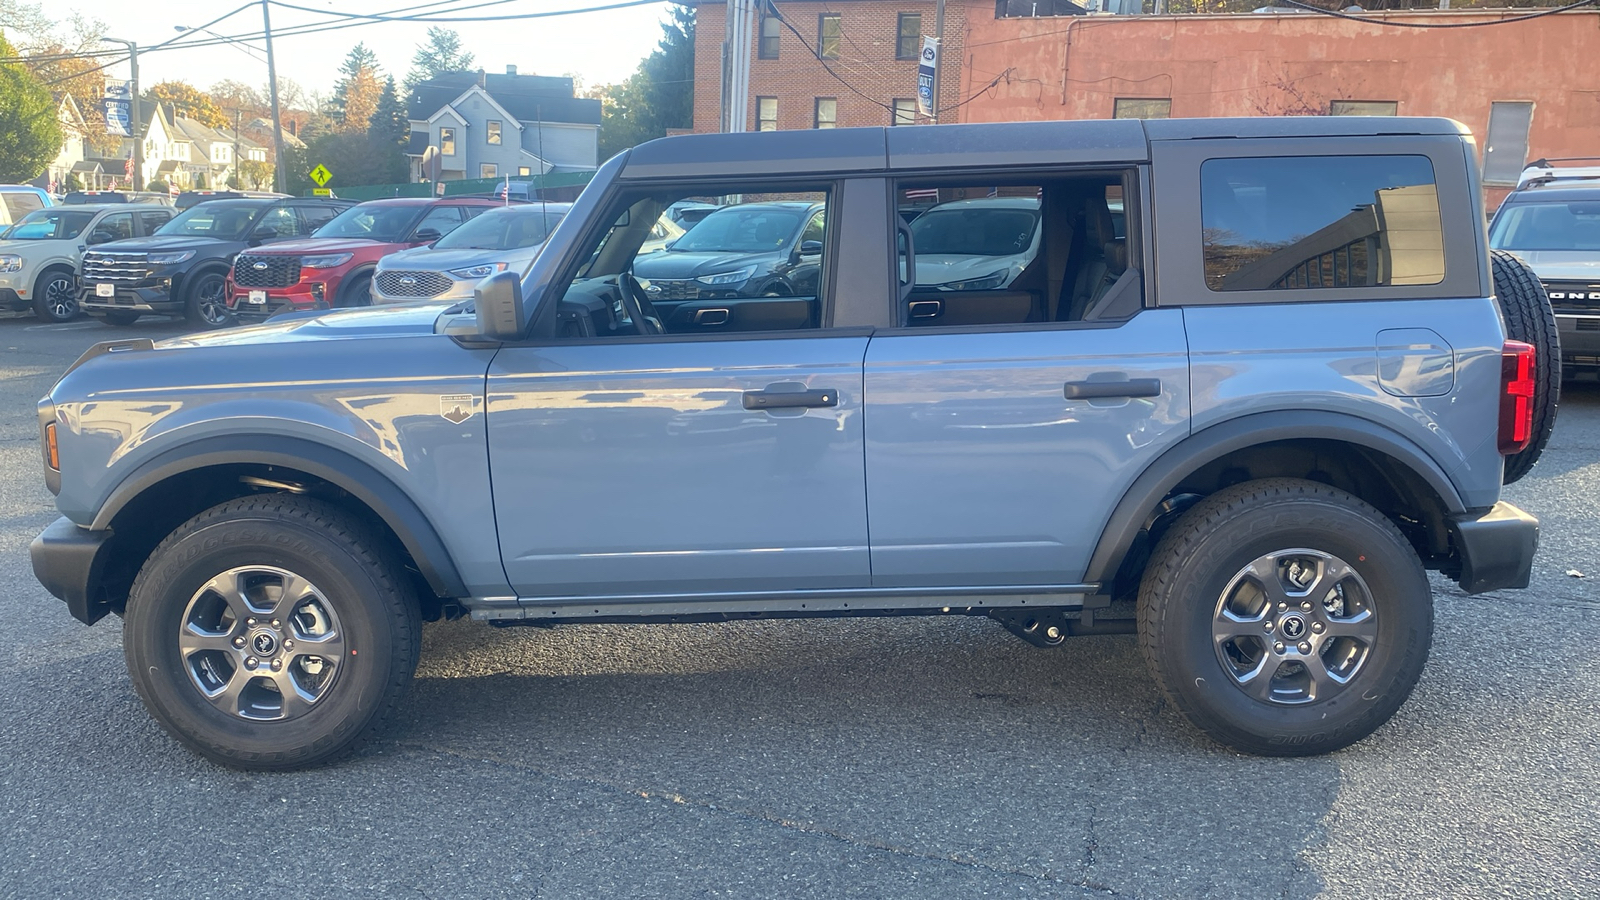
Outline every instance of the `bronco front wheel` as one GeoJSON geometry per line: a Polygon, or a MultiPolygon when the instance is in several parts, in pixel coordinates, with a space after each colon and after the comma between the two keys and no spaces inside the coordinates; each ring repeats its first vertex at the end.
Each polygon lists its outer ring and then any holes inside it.
{"type": "Polygon", "coordinates": [[[227,502],[196,516],[163,541],[140,571],[130,596],[124,633],[125,656],[137,690],[156,719],[183,744],[214,762],[237,768],[265,770],[301,768],[328,762],[352,751],[402,698],[416,665],[420,636],[419,608],[391,554],[375,536],[331,506],[300,496],[266,495],[227,502]]]}
{"type": "Polygon", "coordinates": [[[1221,743],[1245,752],[1266,755],[1309,755],[1334,751],[1367,736],[1390,718],[1410,694],[1425,665],[1432,637],[1432,592],[1415,551],[1392,522],[1372,506],[1343,491],[1307,480],[1274,479],[1249,482],[1213,494],[1187,512],[1163,537],[1143,578],[1138,607],[1141,650],[1165,694],[1195,725],[1221,743]]]}

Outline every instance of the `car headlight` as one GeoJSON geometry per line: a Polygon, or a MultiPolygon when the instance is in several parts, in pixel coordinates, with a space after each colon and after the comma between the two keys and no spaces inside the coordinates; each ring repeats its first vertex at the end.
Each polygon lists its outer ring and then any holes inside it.
{"type": "Polygon", "coordinates": [[[153,265],[170,265],[187,261],[195,255],[195,251],[184,251],[148,254],[147,261],[153,265]]]}
{"type": "Polygon", "coordinates": [[[331,268],[339,266],[347,262],[352,258],[353,254],[349,252],[311,256],[304,256],[300,258],[300,264],[302,268],[331,268]]]}
{"type": "Polygon", "coordinates": [[[695,278],[698,282],[709,285],[726,285],[744,282],[754,275],[757,267],[753,264],[738,270],[701,276],[695,278]]]}
{"type": "Polygon", "coordinates": [[[9,273],[18,271],[22,268],[23,262],[21,256],[11,255],[0,255],[0,272],[4,272],[9,273]]]}
{"type": "Polygon", "coordinates": [[[992,290],[1002,287],[1006,282],[1010,274],[1010,269],[1005,269],[977,278],[940,284],[935,286],[940,290],[951,291],[973,291],[992,290]]]}
{"type": "Polygon", "coordinates": [[[457,269],[449,270],[449,274],[457,278],[473,280],[481,279],[505,270],[509,264],[502,262],[496,262],[457,269]]]}

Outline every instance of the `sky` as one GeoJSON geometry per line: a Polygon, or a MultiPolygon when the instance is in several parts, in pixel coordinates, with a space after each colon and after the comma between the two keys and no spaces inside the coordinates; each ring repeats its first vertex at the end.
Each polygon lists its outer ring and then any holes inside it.
{"type": "MultiPolygon", "coordinates": [[[[573,16],[502,22],[430,23],[460,32],[464,50],[475,55],[475,65],[491,72],[506,72],[506,65],[516,65],[521,74],[557,75],[576,74],[587,85],[614,83],[627,77],[658,42],[668,5],[662,3],[573,16]]],[[[273,39],[278,75],[326,96],[338,78],[338,66],[358,40],[374,51],[385,71],[401,81],[430,24],[382,22],[323,33],[273,39]]],[[[174,0],[69,0],[49,7],[51,17],[63,22],[73,11],[106,24],[106,35],[136,42],[143,48],[177,37],[176,26],[198,27],[246,1],[232,0],[204,4],[174,0]]],[[[203,89],[225,78],[264,87],[268,79],[262,43],[254,40],[252,51],[235,44],[140,54],[140,79],[143,86],[166,80],[183,80],[203,89]]],[[[510,0],[457,15],[501,15],[605,5],[609,0],[510,0]]],[[[288,0],[293,5],[375,15],[421,4],[421,0],[288,0]]],[[[224,37],[262,31],[260,4],[251,7],[208,28],[224,37]]],[[[332,21],[328,16],[272,7],[273,32],[302,25],[332,21]]],[[[109,69],[107,73],[127,78],[126,63],[109,69]]],[[[485,0],[457,0],[456,6],[482,4],[485,0]]]]}

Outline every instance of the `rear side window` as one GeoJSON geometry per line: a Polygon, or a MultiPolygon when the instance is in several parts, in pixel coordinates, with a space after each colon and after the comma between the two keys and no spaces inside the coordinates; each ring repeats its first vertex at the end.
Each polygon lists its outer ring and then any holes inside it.
{"type": "Polygon", "coordinates": [[[1210,291],[1221,292],[1440,284],[1445,272],[1442,229],[1433,167],[1425,156],[1340,156],[1210,159],[1201,166],[1201,207],[1205,281],[1210,291]]]}

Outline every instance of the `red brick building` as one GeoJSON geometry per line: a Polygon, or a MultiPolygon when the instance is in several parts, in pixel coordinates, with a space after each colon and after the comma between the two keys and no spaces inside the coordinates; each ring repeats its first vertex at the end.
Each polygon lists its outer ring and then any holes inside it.
{"type": "MultiPolygon", "coordinates": [[[[900,121],[928,122],[915,112],[918,61],[923,35],[935,35],[935,2],[875,0],[780,0],[772,5],[779,16],[758,16],[751,56],[748,119],[750,130],[886,125],[895,123],[898,104],[900,121]]],[[[720,131],[721,45],[725,38],[726,4],[715,0],[693,1],[696,11],[694,131],[720,131]]],[[[940,104],[946,121],[957,121],[960,113],[961,67],[967,10],[959,1],[947,3],[940,104]]],[[[973,8],[993,18],[993,4],[973,8]]]]}

